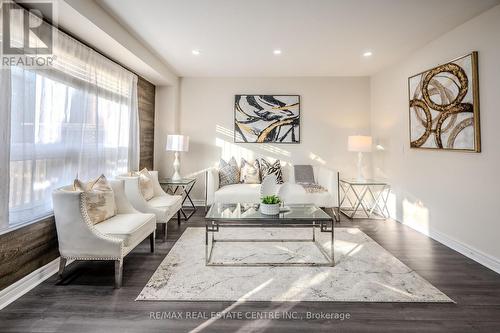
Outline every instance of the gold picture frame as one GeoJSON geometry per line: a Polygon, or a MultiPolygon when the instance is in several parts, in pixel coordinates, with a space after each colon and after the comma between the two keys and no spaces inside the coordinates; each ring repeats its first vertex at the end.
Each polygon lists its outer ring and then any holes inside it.
{"type": "Polygon", "coordinates": [[[481,152],[478,69],[478,52],[474,51],[451,61],[414,75],[408,78],[409,122],[410,149],[427,149],[468,152],[481,152]]]}

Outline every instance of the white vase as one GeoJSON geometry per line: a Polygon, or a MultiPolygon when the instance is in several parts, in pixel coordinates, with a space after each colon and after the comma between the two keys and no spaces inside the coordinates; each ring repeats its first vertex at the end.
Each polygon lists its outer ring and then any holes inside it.
{"type": "Polygon", "coordinates": [[[262,214],[269,215],[275,215],[279,214],[280,210],[280,205],[279,203],[275,204],[267,204],[261,203],[259,207],[259,209],[262,214]]]}

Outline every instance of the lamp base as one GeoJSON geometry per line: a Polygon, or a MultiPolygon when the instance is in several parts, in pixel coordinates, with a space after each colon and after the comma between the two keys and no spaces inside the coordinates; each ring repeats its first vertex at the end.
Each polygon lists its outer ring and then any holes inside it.
{"type": "Polygon", "coordinates": [[[365,179],[363,176],[362,165],[363,157],[362,152],[358,152],[357,170],[357,181],[364,181],[365,179]]]}
{"type": "Polygon", "coordinates": [[[178,152],[175,152],[175,158],[173,163],[174,173],[171,179],[175,181],[178,181],[182,179],[182,178],[179,172],[180,167],[179,154],[178,152]]]}

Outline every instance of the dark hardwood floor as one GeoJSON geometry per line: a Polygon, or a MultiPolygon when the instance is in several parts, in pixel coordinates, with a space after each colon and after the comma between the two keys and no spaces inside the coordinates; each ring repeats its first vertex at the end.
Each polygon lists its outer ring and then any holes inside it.
{"type": "Polygon", "coordinates": [[[252,302],[237,304],[230,302],[135,302],[134,300],[175,242],[186,228],[192,226],[204,226],[202,209],[179,227],[173,219],[169,226],[168,241],[164,243],[157,239],[156,253],[150,254],[147,239],[125,259],[124,268],[123,287],[118,290],[113,289],[113,262],[76,262],[68,267],[63,281],[56,285],[57,277],[53,276],[6,308],[0,311],[0,332],[186,332],[193,330],[197,332],[292,332],[296,331],[327,332],[500,332],[500,275],[415,231],[394,221],[343,220],[338,226],[357,226],[395,256],[453,299],[457,304],[373,303],[304,302],[296,303],[252,302]],[[348,313],[351,318],[343,320],[320,319],[302,320],[284,320],[220,319],[211,321],[203,318],[185,319],[187,312],[197,315],[223,311],[228,307],[247,316],[257,316],[276,311],[286,311],[304,315],[308,312],[317,313],[348,313]],[[173,312],[180,311],[183,319],[151,319],[152,312],[173,312]]]}

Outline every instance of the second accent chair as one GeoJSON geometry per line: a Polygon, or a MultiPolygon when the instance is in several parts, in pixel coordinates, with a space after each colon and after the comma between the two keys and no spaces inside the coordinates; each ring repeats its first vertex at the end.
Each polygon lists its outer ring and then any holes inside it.
{"type": "Polygon", "coordinates": [[[157,223],[164,224],[164,241],[166,241],[167,233],[167,224],[170,219],[177,214],[178,224],[181,220],[180,211],[182,204],[182,196],[178,195],[170,195],[163,190],[158,180],[158,171],[149,171],[144,169],[139,172],[116,177],[125,181],[125,194],[132,205],[139,211],[145,213],[152,213],[156,215],[157,223]]]}

